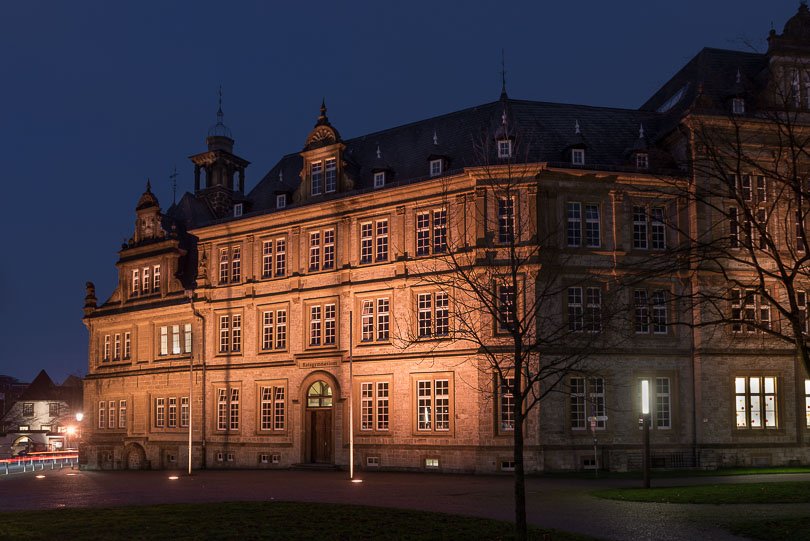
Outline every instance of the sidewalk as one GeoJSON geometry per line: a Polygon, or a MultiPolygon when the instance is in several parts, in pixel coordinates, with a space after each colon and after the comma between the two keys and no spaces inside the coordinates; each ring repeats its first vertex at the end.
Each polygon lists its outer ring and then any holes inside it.
{"type": "MultiPolygon", "coordinates": [[[[301,501],[354,504],[426,510],[507,520],[513,520],[512,478],[507,476],[483,476],[412,473],[358,472],[363,483],[349,483],[346,472],[326,471],[203,471],[189,477],[181,472],[154,471],[132,472],[98,472],[56,470],[41,472],[46,477],[39,479],[28,473],[0,478],[0,493],[4,511],[45,509],[229,501],[301,501]],[[179,476],[177,480],[168,479],[173,474],[179,476]]],[[[602,488],[639,486],[641,481],[622,479],[597,480],[553,478],[528,478],[527,483],[527,512],[530,523],[590,535],[598,538],[628,540],[736,540],[722,528],[725,517],[745,515],[771,517],[808,515],[810,508],[807,504],[773,505],[684,505],[620,502],[593,498],[588,492],[602,488]]],[[[763,482],[778,480],[810,480],[810,474],[783,474],[775,475],[683,478],[653,480],[653,486],[763,482]]]]}

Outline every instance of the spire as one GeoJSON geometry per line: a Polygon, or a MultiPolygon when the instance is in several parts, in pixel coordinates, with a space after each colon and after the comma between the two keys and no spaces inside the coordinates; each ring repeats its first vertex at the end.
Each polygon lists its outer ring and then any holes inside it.
{"type": "Polygon", "coordinates": [[[644,139],[645,137],[645,132],[643,124],[644,123],[640,123],[639,134],[639,139],[644,139]]]}
{"type": "Polygon", "coordinates": [[[327,108],[325,102],[325,98],[326,97],[322,98],[322,103],[320,107],[320,114],[316,122],[316,126],[323,125],[329,125],[329,121],[327,115],[327,108]]]}
{"type": "Polygon", "coordinates": [[[222,86],[220,85],[218,93],[218,102],[217,121],[218,125],[223,123],[224,114],[222,110],[222,86]]]}
{"type": "Polygon", "coordinates": [[[377,144],[376,151],[376,155],[377,159],[381,159],[381,152],[379,144],[377,144]]]}
{"type": "Polygon", "coordinates": [[[433,140],[433,144],[436,146],[438,146],[438,139],[436,130],[434,128],[433,140]]]}
{"type": "Polygon", "coordinates": [[[739,66],[736,73],[736,77],[735,82],[736,84],[740,84],[741,82],[741,72],[739,66]]]}
{"type": "Polygon", "coordinates": [[[151,193],[151,183],[149,178],[147,178],[146,190],[145,193],[151,193]]]}
{"type": "Polygon", "coordinates": [[[575,120],[575,135],[580,135],[581,133],[580,125],[578,121],[579,120],[575,120]]]}
{"type": "Polygon", "coordinates": [[[226,137],[232,140],[232,135],[229,129],[224,124],[224,114],[222,108],[222,88],[220,84],[218,91],[218,109],[216,114],[217,120],[216,124],[209,129],[208,134],[209,137],[226,137]]]}
{"type": "Polygon", "coordinates": [[[508,99],[506,88],[506,80],[505,57],[505,53],[503,47],[502,49],[501,75],[502,81],[502,86],[500,98],[502,100],[508,99]]]}
{"type": "Polygon", "coordinates": [[[283,182],[283,172],[280,168],[278,178],[279,182],[283,182]]]}

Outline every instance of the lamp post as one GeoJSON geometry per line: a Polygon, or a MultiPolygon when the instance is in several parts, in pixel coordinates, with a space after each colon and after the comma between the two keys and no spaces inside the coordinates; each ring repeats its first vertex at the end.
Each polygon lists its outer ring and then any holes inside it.
{"type": "Polygon", "coordinates": [[[641,381],[641,397],[642,415],[641,420],[643,427],[643,441],[644,445],[643,456],[643,484],[644,488],[650,488],[650,381],[646,379],[641,381]]]}

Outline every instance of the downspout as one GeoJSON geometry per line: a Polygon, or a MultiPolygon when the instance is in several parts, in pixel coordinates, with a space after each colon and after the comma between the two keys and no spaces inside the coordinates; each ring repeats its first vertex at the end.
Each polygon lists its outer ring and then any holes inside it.
{"type": "MultiPolygon", "coordinates": [[[[194,307],[194,291],[189,291],[188,293],[193,314],[200,320],[201,336],[201,365],[202,369],[200,425],[201,433],[201,469],[206,469],[206,425],[205,421],[206,403],[206,394],[205,390],[206,378],[206,364],[205,360],[206,348],[206,336],[205,317],[194,307]]],[[[193,408],[193,403],[190,403],[190,417],[191,419],[193,408]]]]}

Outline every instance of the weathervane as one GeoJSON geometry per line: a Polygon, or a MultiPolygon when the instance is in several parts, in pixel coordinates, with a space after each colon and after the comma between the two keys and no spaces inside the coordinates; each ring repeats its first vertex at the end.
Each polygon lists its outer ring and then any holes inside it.
{"type": "Polygon", "coordinates": [[[169,175],[170,180],[171,178],[172,186],[173,200],[173,204],[176,204],[176,198],[177,178],[178,174],[177,172],[176,165],[175,164],[172,174],[169,175]]]}

